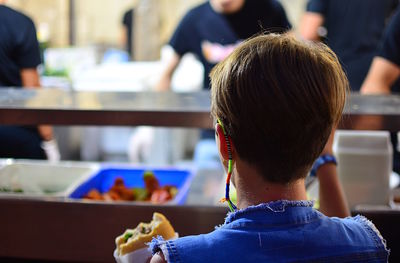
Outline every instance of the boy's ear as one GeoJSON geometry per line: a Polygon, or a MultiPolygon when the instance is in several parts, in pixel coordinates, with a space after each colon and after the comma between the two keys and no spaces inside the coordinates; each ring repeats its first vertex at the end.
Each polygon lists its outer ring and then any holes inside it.
{"type": "MultiPolygon", "coordinates": [[[[228,160],[229,159],[228,148],[223,130],[220,124],[216,123],[215,125],[215,129],[217,137],[217,139],[216,137],[218,149],[221,155],[224,160],[228,160]]],[[[228,135],[228,139],[230,143],[230,148],[232,156],[233,159],[234,157],[234,146],[228,135]]]]}

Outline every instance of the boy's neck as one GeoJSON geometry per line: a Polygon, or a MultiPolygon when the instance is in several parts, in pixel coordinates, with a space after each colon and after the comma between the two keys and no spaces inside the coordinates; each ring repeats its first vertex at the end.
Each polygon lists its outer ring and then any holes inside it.
{"type": "Polygon", "coordinates": [[[255,168],[244,162],[237,160],[234,171],[233,179],[237,192],[238,208],[242,209],[252,205],[256,205],[261,203],[265,203],[278,200],[305,200],[307,199],[304,179],[300,179],[287,185],[266,182],[255,168]]]}

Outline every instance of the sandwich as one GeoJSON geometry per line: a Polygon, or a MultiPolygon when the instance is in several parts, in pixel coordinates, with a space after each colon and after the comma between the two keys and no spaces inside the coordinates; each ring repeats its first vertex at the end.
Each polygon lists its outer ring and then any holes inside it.
{"type": "Polygon", "coordinates": [[[175,237],[175,231],[170,223],[165,216],[160,213],[155,212],[153,215],[153,220],[149,223],[145,223],[141,222],[135,229],[128,229],[121,235],[116,238],[117,255],[122,256],[129,253],[139,249],[147,247],[147,243],[151,241],[153,237],[162,236],[166,240],[170,239],[175,237]]]}

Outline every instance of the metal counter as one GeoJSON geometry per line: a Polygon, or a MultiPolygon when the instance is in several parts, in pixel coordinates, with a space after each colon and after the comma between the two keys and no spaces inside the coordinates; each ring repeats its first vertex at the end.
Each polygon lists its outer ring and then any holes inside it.
{"type": "MultiPolygon", "coordinates": [[[[57,89],[41,89],[37,90],[17,89],[0,89],[0,124],[26,125],[39,124],[66,125],[101,125],[134,126],[140,125],[170,127],[185,127],[212,128],[212,120],[210,116],[210,95],[208,91],[191,92],[187,93],[161,92],[76,92],[57,89]]],[[[400,95],[378,96],[364,96],[354,93],[350,95],[340,127],[346,129],[373,130],[383,130],[396,131],[400,130],[400,95]]]]}
{"type": "Polygon", "coordinates": [[[193,127],[206,128],[211,127],[212,123],[209,112],[210,108],[209,92],[184,93],[162,92],[73,92],[57,89],[42,89],[38,90],[16,89],[0,89],[0,123],[17,125],[38,124],[67,125],[114,125],[118,126],[125,125],[134,126],[139,125],[173,127],[193,127]]]}

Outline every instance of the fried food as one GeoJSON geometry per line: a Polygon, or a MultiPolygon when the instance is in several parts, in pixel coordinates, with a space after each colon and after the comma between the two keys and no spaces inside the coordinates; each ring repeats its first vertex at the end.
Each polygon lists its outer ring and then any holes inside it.
{"type": "Polygon", "coordinates": [[[160,213],[154,212],[152,220],[150,223],[139,223],[135,229],[128,229],[121,235],[116,238],[117,254],[121,256],[134,251],[138,249],[146,247],[146,243],[150,242],[153,237],[162,236],[166,240],[170,239],[175,237],[175,231],[174,229],[166,217],[160,213]]]}
{"type": "Polygon", "coordinates": [[[143,180],[146,188],[134,187],[136,188],[128,188],[125,184],[123,179],[119,177],[116,178],[113,185],[111,186],[110,190],[102,194],[96,189],[91,190],[82,198],[93,200],[116,201],[150,201],[154,203],[163,203],[173,199],[176,195],[178,191],[175,186],[168,185],[161,187],[158,180],[152,171],[146,171],[143,175],[143,180]]]}

